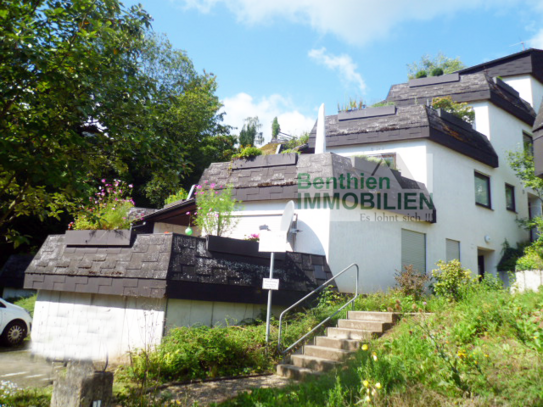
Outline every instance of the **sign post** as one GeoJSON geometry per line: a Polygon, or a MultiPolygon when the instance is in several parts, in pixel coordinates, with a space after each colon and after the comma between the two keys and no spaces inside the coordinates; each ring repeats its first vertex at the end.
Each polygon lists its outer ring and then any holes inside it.
{"type": "MultiPolygon", "coordinates": [[[[266,344],[270,343],[269,342],[270,330],[271,315],[272,299],[272,289],[268,289],[267,315],[266,320],[266,344]]],[[[274,252],[271,253],[270,262],[270,270],[269,279],[273,279],[274,263],[274,252]]]]}
{"type": "Polygon", "coordinates": [[[289,201],[286,206],[282,215],[280,227],[278,231],[269,231],[261,235],[259,245],[259,252],[270,252],[270,270],[268,279],[264,278],[263,281],[263,288],[268,290],[267,312],[266,321],[266,344],[269,344],[270,334],[270,328],[272,301],[272,290],[279,290],[279,280],[273,278],[275,254],[275,252],[286,252],[289,233],[292,233],[291,228],[293,222],[295,205],[293,201],[289,201]]]}

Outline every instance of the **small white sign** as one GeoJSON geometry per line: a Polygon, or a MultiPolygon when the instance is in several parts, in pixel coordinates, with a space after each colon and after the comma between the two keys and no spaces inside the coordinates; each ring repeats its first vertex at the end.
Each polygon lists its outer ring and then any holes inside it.
{"type": "Polygon", "coordinates": [[[281,280],[277,279],[263,278],[263,284],[262,288],[268,290],[278,290],[279,288],[279,281],[281,280]]]}

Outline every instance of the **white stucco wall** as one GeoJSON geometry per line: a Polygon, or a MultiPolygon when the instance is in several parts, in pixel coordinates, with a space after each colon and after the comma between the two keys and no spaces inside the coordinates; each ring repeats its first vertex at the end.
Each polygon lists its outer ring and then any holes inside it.
{"type": "Polygon", "coordinates": [[[420,157],[426,157],[426,142],[423,140],[406,141],[376,144],[353,146],[329,147],[328,151],[345,157],[360,155],[366,155],[368,156],[391,153],[396,153],[397,157],[397,166],[403,176],[425,183],[430,192],[433,183],[431,177],[431,172],[427,162],[420,157]]]}
{"type": "Polygon", "coordinates": [[[519,92],[520,97],[529,102],[534,108],[536,112],[538,112],[543,96],[543,84],[536,79],[529,75],[519,75],[517,76],[512,76],[503,78],[503,81],[512,87],[519,92]]]}
{"type": "Polygon", "coordinates": [[[58,360],[75,359],[109,360],[113,361],[125,358],[127,352],[137,349],[148,349],[160,343],[163,334],[166,299],[126,297],[49,291],[41,290],[38,294],[34,315],[32,330],[32,353],[58,360]]]}
{"type": "MultiPolygon", "coordinates": [[[[194,325],[217,326],[235,325],[247,318],[256,318],[266,311],[266,305],[239,303],[234,303],[211,301],[184,300],[178,299],[169,299],[167,304],[166,321],[166,330],[168,331],[173,328],[183,326],[189,327],[194,325]]],[[[272,312],[277,318],[283,308],[276,306],[272,306],[272,312]]]]}

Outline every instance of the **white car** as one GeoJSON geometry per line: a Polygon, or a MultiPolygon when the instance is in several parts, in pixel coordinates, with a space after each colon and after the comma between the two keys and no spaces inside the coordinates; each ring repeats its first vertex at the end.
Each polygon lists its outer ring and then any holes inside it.
{"type": "Polygon", "coordinates": [[[30,331],[32,320],[30,313],[23,308],[8,302],[0,298],[0,341],[7,346],[13,346],[21,344],[30,331]]]}

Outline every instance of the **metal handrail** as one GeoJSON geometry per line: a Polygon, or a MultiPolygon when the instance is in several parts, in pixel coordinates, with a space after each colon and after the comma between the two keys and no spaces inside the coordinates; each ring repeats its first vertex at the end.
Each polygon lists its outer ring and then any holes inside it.
{"type": "Polygon", "coordinates": [[[342,271],[325,282],[294,304],[285,310],[280,314],[279,322],[278,345],[278,352],[285,354],[301,342],[316,330],[336,315],[346,307],[354,302],[354,301],[358,296],[359,274],[359,266],[354,263],[342,270],[342,271]],[[289,311],[301,303],[314,294],[320,291],[332,281],[339,277],[353,266],[356,267],[356,278],[355,293],[354,297],[340,308],[333,314],[325,319],[284,351],[281,351],[281,344],[282,322],[284,315],[289,311]]]}

